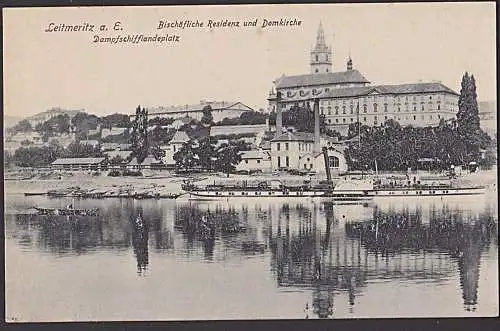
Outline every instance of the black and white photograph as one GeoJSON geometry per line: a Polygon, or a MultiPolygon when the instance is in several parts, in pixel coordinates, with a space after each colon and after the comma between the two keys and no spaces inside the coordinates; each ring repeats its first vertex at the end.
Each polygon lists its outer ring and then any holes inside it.
{"type": "Polygon", "coordinates": [[[294,4],[3,8],[3,115],[4,177],[5,317],[7,323],[58,322],[341,319],[498,317],[499,311],[498,255],[496,2],[294,4]]]}

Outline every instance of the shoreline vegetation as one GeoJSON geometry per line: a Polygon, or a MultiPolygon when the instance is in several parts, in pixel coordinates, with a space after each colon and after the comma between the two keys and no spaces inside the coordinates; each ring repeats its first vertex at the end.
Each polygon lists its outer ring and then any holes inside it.
{"type": "MultiPolygon", "coordinates": [[[[181,185],[187,180],[202,185],[216,182],[219,183],[241,181],[260,181],[279,180],[286,183],[303,182],[311,178],[304,176],[263,174],[255,175],[239,175],[233,174],[228,177],[224,174],[205,173],[185,175],[180,175],[167,171],[153,171],[145,172],[141,177],[110,177],[107,172],[81,172],[58,171],[43,169],[12,169],[5,171],[4,176],[7,194],[44,195],[56,197],[103,198],[129,198],[144,199],[161,198],[174,199],[184,194],[181,185]]],[[[476,173],[463,175],[451,180],[452,184],[459,186],[485,186],[488,191],[496,191],[497,172],[495,168],[476,173]]],[[[432,178],[432,180],[447,179],[442,173],[434,173],[422,170],[417,173],[423,178],[432,178]]],[[[361,175],[357,174],[335,178],[334,181],[352,180],[361,179],[361,175]]],[[[402,175],[398,172],[387,172],[379,175],[379,179],[402,175]]],[[[375,174],[363,175],[368,178],[374,178],[375,174]]],[[[319,177],[311,180],[321,180],[319,177]]]]}

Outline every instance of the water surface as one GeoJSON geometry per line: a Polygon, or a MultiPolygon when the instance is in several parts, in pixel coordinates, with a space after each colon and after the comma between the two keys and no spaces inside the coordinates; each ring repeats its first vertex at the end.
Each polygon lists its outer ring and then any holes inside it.
{"type": "Polygon", "coordinates": [[[32,206],[63,207],[74,200],[7,194],[5,202],[6,268],[6,317],[11,321],[175,320],[184,319],[341,318],[492,316],[498,315],[498,223],[496,199],[452,197],[408,200],[380,199],[367,204],[339,204],[326,200],[300,199],[230,199],[215,201],[106,199],[73,201],[78,208],[100,207],[101,216],[85,218],[30,216],[32,206]],[[144,229],[134,225],[138,214],[146,221],[144,229]]]}

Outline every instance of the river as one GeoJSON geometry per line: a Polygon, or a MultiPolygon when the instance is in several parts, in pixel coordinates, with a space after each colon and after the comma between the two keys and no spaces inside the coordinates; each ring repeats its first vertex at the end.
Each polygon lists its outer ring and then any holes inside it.
{"type": "Polygon", "coordinates": [[[496,194],[487,196],[402,199],[382,198],[363,204],[338,204],[328,200],[300,199],[231,198],[217,201],[104,199],[100,200],[51,199],[43,196],[26,197],[9,189],[6,181],[5,211],[6,283],[6,319],[13,322],[144,320],[268,319],[497,316],[499,311],[498,294],[498,215],[496,194]],[[100,208],[100,217],[53,217],[33,215],[32,206],[63,207],[71,203],[80,208],[100,208]],[[144,228],[135,224],[138,214],[142,216],[144,228]],[[214,224],[208,234],[201,223],[214,224]]]}

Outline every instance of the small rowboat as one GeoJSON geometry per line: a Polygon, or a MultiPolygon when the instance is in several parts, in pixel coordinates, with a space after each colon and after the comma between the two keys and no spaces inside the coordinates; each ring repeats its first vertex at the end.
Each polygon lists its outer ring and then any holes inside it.
{"type": "Polygon", "coordinates": [[[69,216],[95,216],[99,215],[99,209],[95,208],[91,209],[85,209],[63,208],[46,208],[34,207],[38,212],[39,215],[58,216],[56,215],[69,216]]]}

